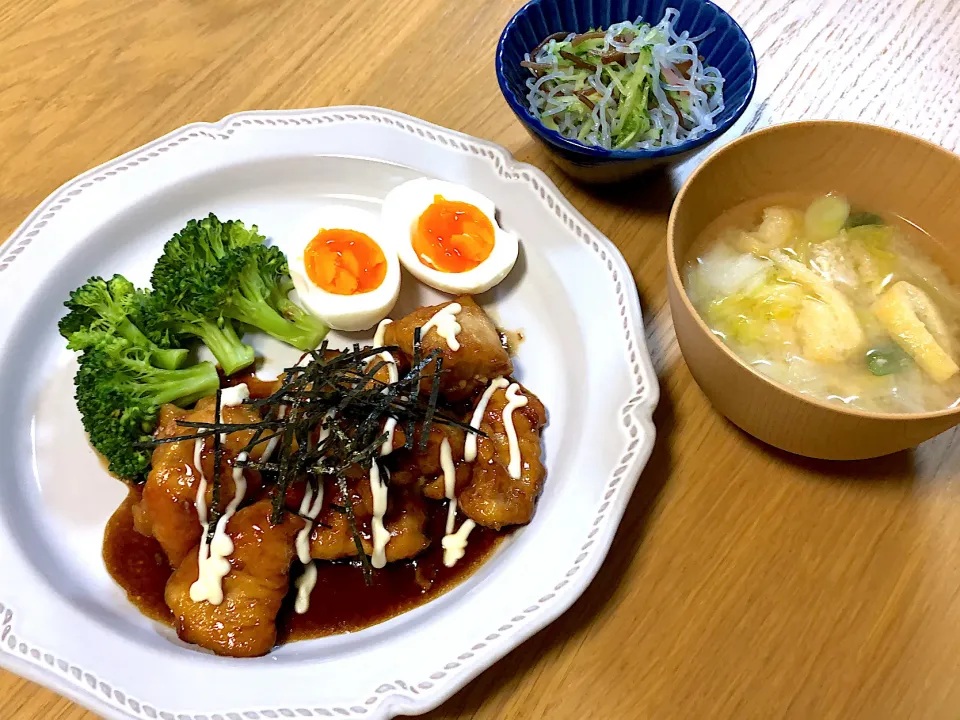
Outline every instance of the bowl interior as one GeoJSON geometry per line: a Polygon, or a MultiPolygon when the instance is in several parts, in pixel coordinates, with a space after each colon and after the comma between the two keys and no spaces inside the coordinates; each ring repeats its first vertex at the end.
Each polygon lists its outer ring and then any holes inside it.
{"type": "MultiPolygon", "coordinates": [[[[671,213],[668,245],[669,271],[676,287],[683,288],[684,266],[694,257],[698,236],[717,217],[743,202],[781,193],[822,193],[831,191],[842,192],[858,205],[901,216],[930,235],[916,235],[921,250],[939,264],[954,283],[960,281],[960,239],[957,232],[957,219],[960,214],[960,158],[938,146],[892,130],[857,123],[810,121],[771,127],[742,138],[718,151],[700,167],[681,191],[671,213]]],[[[842,413],[866,416],[881,416],[818,401],[782,386],[753,371],[755,377],[795,397],[842,413]]],[[[684,311],[692,315],[703,332],[731,358],[737,357],[710,332],[684,291],[679,292],[684,311]]],[[[907,416],[916,417],[957,413],[949,410],[907,416]]]]}
{"type": "Polygon", "coordinates": [[[706,0],[623,0],[619,2],[601,2],[586,0],[532,0],[517,13],[504,30],[497,53],[497,73],[504,96],[516,114],[540,137],[559,147],[591,155],[625,158],[652,157],[683,152],[709,141],[724,131],[740,116],[752,97],[756,76],[756,62],[748,39],[739,26],[722,10],[706,0]],[[525,53],[531,50],[546,36],[561,31],[580,32],[639,17],[652,24],[659,22],[668,8],[676,8],[680,13],[674,25],[694,37],[713,28],[712,33],[697,43],[698,50],[708,64],[718,67],[724,79],[725,110],[716,118],[717,129],[693,141],[670,148],[654,150],[609,150],[585,146],[562,137],[559,133],[546,128],[528,111],[526,82],[531,73],[519,65],[525,53]]]}

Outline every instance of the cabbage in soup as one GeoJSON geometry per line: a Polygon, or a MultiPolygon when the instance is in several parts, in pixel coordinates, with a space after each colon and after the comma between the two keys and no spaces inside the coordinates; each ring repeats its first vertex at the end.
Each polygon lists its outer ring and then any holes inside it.
{"type": "Polygon", "coordinates": [[[869,411],[903,413],[942,410],[960,403],[960,369],[956,363],[960,296],[941,269],[917,247],[915,240],[921,231],[897,217],[876,214],[877,208],[852,208],[844,196],[828,195],[813,199],[779,198],[746,204],[727,213],[707,228],[698,241],[696,259],[686,267],[686,286],[689,297],[710,329],[748,364],[774,380],[812,397],[869,411]]]}

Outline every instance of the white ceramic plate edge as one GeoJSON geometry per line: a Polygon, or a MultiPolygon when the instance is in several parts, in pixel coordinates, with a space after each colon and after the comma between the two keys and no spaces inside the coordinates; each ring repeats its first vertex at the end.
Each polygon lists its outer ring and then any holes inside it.
{"type": "MultiPolygon", "coordinates": [[[[634,382],[634,392],[622,407],[620,422],[630,438],[614,472],[607,480],[603,503],[597,509],[589,542],[549,600],[515,615],[508,631],[500,633],[483,654],[471,662],[450,663],[461,669],[456,674],[439,670],[411,686],[380,685],[374,693],[345,708],[306,710],[283,708],[257,708],[224,714],[228,718],[259,720],[263,718],[361,716],[384,719],[400,714],[419,714],[435,708],[490,665],[566,611],[592,581],[604,559],[640,474],[652,451],[655,437],[652,414],[659,398],[659,388],[646,346],[639,300],[630,269],[615,246],[570,205],[544,173],[531,165],[516,162],[503,147],[388,110],[358,106],[345,106],[312,110],[256,111],[233,114],[216,123],[196,123],[185,126],[72,179],[51,194],[23,222],[0,249],[0,273],[10,267],[46,223],[46,218],[87,183],[137,164],[147,152],[172,150],[191,137],[226,138],[248,125],[278,126],[341,123],[374,123],[391,125],[411,133],[412,141],[439,144],[486,157],[503,179],[528,183],[546,205],[567,227],[604,259],[618,296],[634,382]]],[[[16,609],[0,603],[0,665],[53,689],[109,718],[186,718],[190,716],[144,705],[71,663],[33,646],[16,632],[16,609]]]]}

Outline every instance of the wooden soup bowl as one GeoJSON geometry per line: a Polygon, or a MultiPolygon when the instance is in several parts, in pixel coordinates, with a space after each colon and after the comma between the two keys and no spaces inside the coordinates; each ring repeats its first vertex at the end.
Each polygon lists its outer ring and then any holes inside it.
{"type": "Polygon", "coordinates": [[[826,121],[806,121],[775,126],[741,137],[709,157],[686,182],[673,205],[668,224],[668,287],[670,307],[681,351],[692,375],[717,410],[747,433],[777,448],[808,457],[839,460],[877,457],[912,447],[960,423],[960,408],[924,413],[899,414],[867,412],[807,397],[762,375],[744,363],[710,331],[687,296],[681,277],[699,234],[722,213],[744,202],[777,193],[843,192],[864,206],[899,215],[923,229],[935,240],[924,240],[920,249],[940,265],[953,282],[957,283],[960,253],[960,158],[936,145],[896,131],[858,123],[826,121]]]}

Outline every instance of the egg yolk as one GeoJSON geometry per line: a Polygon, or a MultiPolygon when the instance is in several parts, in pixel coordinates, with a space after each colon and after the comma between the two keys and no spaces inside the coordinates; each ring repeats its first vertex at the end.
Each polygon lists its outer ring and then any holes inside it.
{"type": "Polygon", "coordinates": [[[459,273],[468,271],[480,265],[491,253],[496,239],[492,220],[476,206],[464,202],[447,200],[440,195],[435,195],[434,200],[420,216],[412,233],[412,245],[421,263],[430,268],[444,273],[459,273]]]}
{"type": "Polygon", "coordinates": [[[323,229],[311,240],[304,252],[304,262],[308,278],[323,291],[339,295],[355,295],[372,291],[381,285],[386,275],[387,265],[382,249],[374,240],[364,233],[348,229],[323,229]]]}

